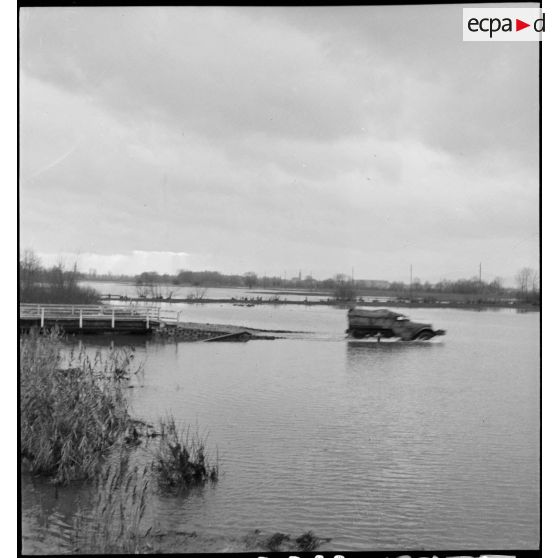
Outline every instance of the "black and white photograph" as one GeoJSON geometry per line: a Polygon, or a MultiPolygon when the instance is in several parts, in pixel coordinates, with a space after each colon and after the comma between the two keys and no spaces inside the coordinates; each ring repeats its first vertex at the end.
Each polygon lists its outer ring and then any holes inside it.
{"type": "Polygon", "coordinates": [[[295,6],[81,5],[18,5],[18,432],[19,552],[28,555],[248,553],[257,556],[329,556],[357,552],[481,551],[504,554],[541,550],[541,97],[542,43],[547,21],[539,3],[413,4],[295,6]]]}

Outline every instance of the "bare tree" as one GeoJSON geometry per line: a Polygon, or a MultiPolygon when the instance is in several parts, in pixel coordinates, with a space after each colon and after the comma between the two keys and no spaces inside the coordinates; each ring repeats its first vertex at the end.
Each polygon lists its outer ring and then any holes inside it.
{"type": "Polygon", "coordinates": [[[38,257],[30,250],[26,250],[23,254],[19,264],[20,274],[20,302],[32,302],[66,304],[73,304],[78,303],[82,304],[95,303],[99,301],[99,294],[93,289],[79,285],[80,276],[76,262],[70,270],[65,268],[64,262],[60,259],[57,264],[48,269],[43,268],[38,257]]]}
{"type": "Polygon", "coordinates": [[[538,293],[540,290],[540,278],[539,273],[538,271],[534,271],[531,280],[531,291],[534,293],[538,293]]]}
{"type": "Polygon", "coordinates": [[[517,286],[518,290],[523,294],[527,293],[529,289],[533,282],[533,278],[534,272],[531,268],[524,267],[517,273],[515,279],[517,286]]]}
{"type": "Polygon", "coordinates": [[[41,264],[40,260],[32,250],[26,249],[23,253],[22,257],[19,263],[20,275],[20,284],[23,291],[28,291],[40,280],[41,264]]]}
{"type": "Polygon", "coordinates": [[[356,290],[352,281],[350,277],[346,275],[342,274],[336,274],[334,277],[335,285],[333,294],[335,299],[339,301],[352,301],[356,299],[356,290]]]}
{"type": "Polygon", "coordinates": [[[147,298],[150,292],[150,287],[146,285],[136,285],[136,293],[138,298],[147,298]]]}
{"type": "Polygon", "coordinates": [[[194,293],[196,297],[197,300],[201,300],[205,297],[207,292],[207,288],[203,287],[197,287],[194,291],[194,293]]]}
{"type": "Polygon", "coordinates": [[[176,289],[171,288],[168,286],[163,286],[161,290],[161,295],[162,295],[164,299],[170,300],[172,298],[176,291],[176,289]]]}

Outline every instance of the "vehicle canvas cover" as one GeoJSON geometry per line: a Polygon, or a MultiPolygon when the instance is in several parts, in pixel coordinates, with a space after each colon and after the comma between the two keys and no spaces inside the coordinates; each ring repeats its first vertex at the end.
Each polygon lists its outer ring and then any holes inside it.
{"type": "Polygon", "coordinates": [[[355,317],[372,318],[389,318],[394,319],[400,317],[407,317],[402,314],[386,309],[372,309],[355,307],[349,310],[349,317],[351,318],[355,317]]]}

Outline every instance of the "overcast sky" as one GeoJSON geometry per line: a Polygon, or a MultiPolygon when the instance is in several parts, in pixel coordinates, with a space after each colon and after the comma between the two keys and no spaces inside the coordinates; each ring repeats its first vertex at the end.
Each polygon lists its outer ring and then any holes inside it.
{"type": "Polygon", "coordinates": [[[411,263],[416,277],[432,281],[474,276],[482,261],[484,278],[505,277],[510,285],[518,268],[538,266],[538,42],[462,42],[462,6],[257,8],[25,8],[20,11],[20,246],[34,249],[46,263],[78,260],[81,270],[120,273],[213,269],[228,273],[253,272],[270,275],[329,277],[341,272],[364,278],[407,280],[411,263]]]}

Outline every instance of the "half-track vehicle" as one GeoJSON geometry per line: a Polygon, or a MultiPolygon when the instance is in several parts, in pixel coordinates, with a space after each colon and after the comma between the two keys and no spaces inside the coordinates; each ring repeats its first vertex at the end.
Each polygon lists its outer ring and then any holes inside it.
{"type": "Polygon", "coordinates": [[[362,339],[368,337],[373,337],[379,339],[384,337],[389,338],[396,337],[406,341],[415,340],[427,340],[439,335],[445,335],[445,331],[440,329],[434,330],[431,324],[421,323],[411,321],[407,316],[387,309],[375,309],[354,307],[349,310],[348,315],[348,328],[345,332],[350,336],[356,339],[362,339]]]}

